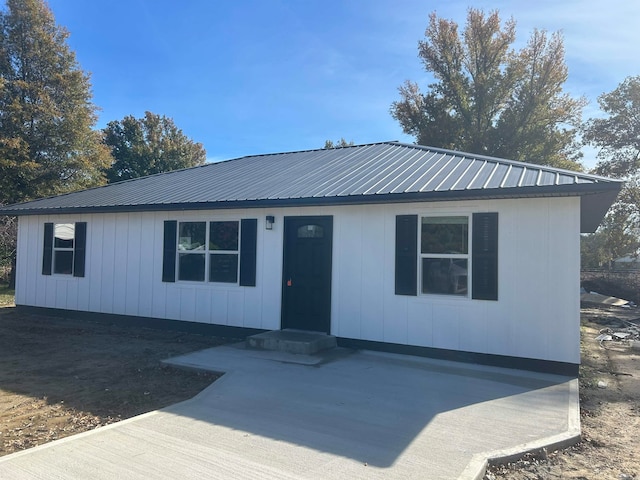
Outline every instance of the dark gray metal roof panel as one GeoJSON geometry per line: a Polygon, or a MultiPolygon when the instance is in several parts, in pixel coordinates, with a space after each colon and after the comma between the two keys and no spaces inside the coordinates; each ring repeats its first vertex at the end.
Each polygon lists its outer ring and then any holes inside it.
{"type": "Polygon", "coordinates": [[[522,166],[514,165],[508,165],[507,170],[499,186],[501,188],[515,188],[521,186],[519,183],[522,176],[526,167],[522,166]]]}
{"type": "Polygon", "coordinates": [[[618,192],[622,183],[616,180],[537,165],[429,147],[390,142],[356,146],[250,156],[136,179],[91,189],[0,208],[0,214],[14,215],[83,212],[207,209],[278,205],[429,201],[477,198],[512,198],[526,196],[586,195],[593,193],[618,192]]]}
{"type": "Polygon", "coordinates": [[[483,189],[485,185],[490,178],[494,169],[497,166],[495,162],[489,162],[486,161],[482,162],[473,162],[478,166],[478,170],[476,174],[472,177],[469,180],[465,185],[460,184],[459,187],[465,187],[457,189],[470,189],[474,190],[479,189],[483,189]]]}
{"type": "Polygon", "coordinates": [[[501,188],[502,185],[509,173],[512,165],[501,164],[496,162],[492,162],[487,165],[488,175],[484,182],[480,188],[487,189],[494,189],[501,188]]]}
{"type": "Polygon", "coordinates": [[[539,173],[539,177],[536,184],[542,186],[554,185],[558,176],[558,174],[554,172],[547,172],[540,170],[539,173]]]}
{"type": "Polygon", "coordinates": [[[475,176],[482,164],[481,162],[476,162],[469,158],[465,158],[459,163],[458,170],[455,175],[451,177],[452,183],[448,186],[450,190],[454,190],[462,188],[469,184],[469,181],[475,176]]]}
{"type": "Polygon", "coordinates": [[[533,186],[537,185],[537,180],[541,171],[540,169],[535,169],[527,168],[523,173],[520,181],[519,186],[533,186]]]}
{"type": "Polygon", "coordinates": [[[396,167],[393,171],[393,175],[386,177],[380,186],[376,189],[376,193],[386,192],[393,193],[403,193],[403,185],[408,177],[413,174],[417,177],[416,171],[429,165],[436,154],[432,152],[427,152],[416,150],[413,154],[405,157],[401,160],[395,162],[396,167]]]}
{"type": "Polygon", "coordinates": [[[438,185],[435,189],[437,191],[448,191],[453,189],[456,183],[458,183],[460,179],[473,163],[473,161],[464,157],[457,157],[455,165],[451,164],[449,172],[446,176],[438,185]]]}
{"type": "Polygon", "coordinates": [[[438,191],[440,185],[448,179],[455,169],[460,161],[460,157],[448,155],[439,162],[438,170],[433,172],[433,174],[429,180],[424,179],[424,182],[415,186],[420,187],[416,190],[422,192],[431,191],[438,191]]]}
{"type": "Polygon", "coordinates": [[[558,176],[556,180],[556,184],[559,185],[566,185],[575,183],[576,180],[575,175],[573,175],[562,173],[558,173],[558,176]]]}
{"type": "Polygon", "coordinates": [[[410,168],[408,168],[398,177],[399,182],[394,189],[392,193],[401,193],[421,191],[421,188],[432,179],[435,174],[441,170],[447,161],[447,154],[436,153],[423,161],[414,165],[410,168]]]}

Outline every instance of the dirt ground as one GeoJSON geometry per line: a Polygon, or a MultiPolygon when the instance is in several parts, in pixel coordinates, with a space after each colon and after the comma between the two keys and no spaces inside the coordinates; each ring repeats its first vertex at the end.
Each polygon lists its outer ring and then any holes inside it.
{"type": "MultiPolygon", "coordinates": [[[[216,379],[217,375],[196,373],[160,366],[161,359],[220,344],[225,339],[158,330],[116,326],[99,323],[21,314],[11,306],[7,292],[0,292],[0,456],[88,430],[175,403],[192,397],[216,379]]],[[[582,311],[582,364],[580,374],[580,394],[583,441],[568,449],[527,456],[518,462],[489,467],[484,480],[567,479],[640,479],[640,349],[633,349],[628,341],[595,341],[596,337],[607,329],[615,331],[630,326],[624,320],[640,324],[640,309],[625,309],[618,307],[584,307],[582,311]]]]}
{"type": "Polygon", "coordinates": [[[640,308],[626,309],[619,307],[598,307],[582,305],[582,365],[580,369],[580,391],[582,442],[568,449],[527,456],[519,461],[511,464],[489,467],[484,480],[567,479],[594,479],[613,480],[640,479],[640,351],[639,346],[632,347],[631,341],[595,341],[598,335],[629,327],[628,320],[640,326],[640,308]]]}
{"type": "Polygon", "coordinates": [[[198,335],[141,328],[122,327],[92,322],[21,314],[13,307],[0,307],[0,456],[88,430],[166,406],[192,397],[214,381],[219,376],[175,369],[161,365],[161,359],[221,344],[222,339],[198,335]]]}

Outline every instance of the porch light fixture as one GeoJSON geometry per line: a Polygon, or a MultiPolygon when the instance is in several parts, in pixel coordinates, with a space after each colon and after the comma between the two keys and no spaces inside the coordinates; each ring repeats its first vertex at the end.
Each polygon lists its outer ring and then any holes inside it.
{"type": "Polygon", "coordinates": [[[266,222],[265,226],[266,230],[272,230],[273,226],[273,224],[275,220],[274,216],[270,215],[269,215],[267,216],[266,217],[266,222]]]}

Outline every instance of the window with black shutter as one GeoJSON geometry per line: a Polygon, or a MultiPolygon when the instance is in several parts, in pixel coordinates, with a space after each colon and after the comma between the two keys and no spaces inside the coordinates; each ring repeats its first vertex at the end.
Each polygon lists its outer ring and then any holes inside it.
{"type": "Polygon", "coordinates": [[[240,221],[234,220],[208,221],[164,221],[163,282],[181,281],[238,284],[244,286],[255,286],[257,219],[244,219],[240,221]]]}
{"type": "Polygon", "coordinates": [[[421,218],[420,233],[420,267],[421,293],[466,296],[468,295],[469,249],[469,216],[429,216],[421,218]]]}
{"type": "Polygon", "coordinates": [[[498,300],[498,213],[490,213],[475,213],[471,217],[467,215],[435,216],[400,215],[396,217],[395,292],[399,295],[433,294],[466,297],[482,300],[498,300]]]}
{"type": "Polygon", "coordinates": [[[45,223],[44,228],[43,256],[42,275],[72,275],[76,277],[85,277],[85,271],[86,243],[87,227],[86,222],[78,222],[74,223],[45,223]]]}

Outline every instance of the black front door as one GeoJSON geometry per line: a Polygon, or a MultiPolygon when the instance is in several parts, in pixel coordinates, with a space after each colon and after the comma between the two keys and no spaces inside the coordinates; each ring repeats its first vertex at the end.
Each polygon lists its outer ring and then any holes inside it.
{"type": "Polygon", "coordinates": [[[330,333],[331,284],[332,264],[332,216],[308,216],[306,217],[284,217],[284,244],[282,328],[286,328],[330,333]]]}

